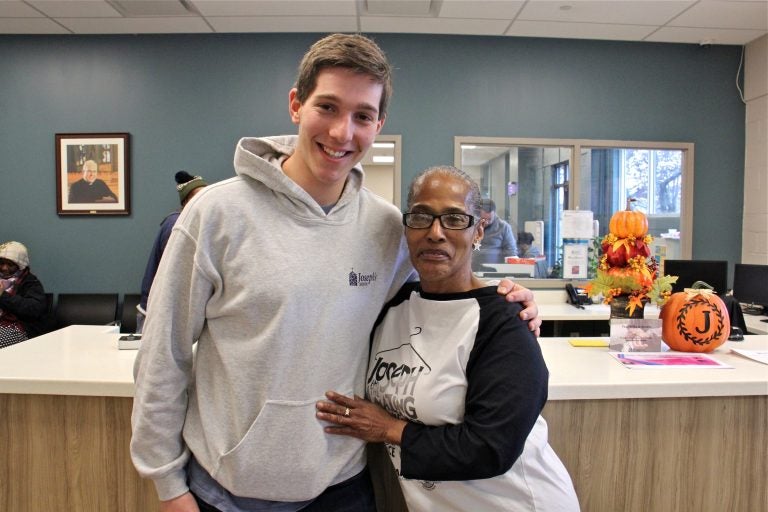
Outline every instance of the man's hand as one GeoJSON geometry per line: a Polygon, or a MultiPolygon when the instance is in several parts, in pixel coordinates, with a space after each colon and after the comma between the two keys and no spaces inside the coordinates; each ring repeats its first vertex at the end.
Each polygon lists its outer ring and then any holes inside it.
{"type": "Polygon", "coordinates": [[[159,512],[200,512],[197,502],[193,495],[189,492],[188,492],[170,500],[162,501],[160,503],[159,512]]]}
{"type": "Polygon", "coordinates": [[[532,291],[506,278],[501,280],[497,290],[499,294],[505,295],[506,300],[510,302],[520,302],[524,307],[520,314],[520,318],[524,320],[528,320],[528,328],[538,337],[540,334],[540,327],[543,321],[539,316],[537,305],[534,300],[534,295],[532,291]]]}

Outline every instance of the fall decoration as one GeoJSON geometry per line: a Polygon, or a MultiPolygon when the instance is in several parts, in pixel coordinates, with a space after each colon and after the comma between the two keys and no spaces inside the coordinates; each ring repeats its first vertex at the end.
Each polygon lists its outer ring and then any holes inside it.
{"type": "Polygon", "coordinates": [[[627,198],[626,206],[625,210],[614,213],[610,220],[609,229],[616,237],[622,239],[631,237],[636,238],[644,237],[647,233],[648,229],[648,224],[647,217],[641,211],[633,211],[630,204],[636,200],[632,198],[627,198]]]}
{"type": "Polygon", "coordinates": [[[626,298],[628,317],[638,317],[635,313],[637,308],[643,309],[646,302],[652,301],[660,306],[664,304],[671,294],[673,284],[678,278],[673,276],[660,276],[657,262],[651,255],[650,243],[654,240],[648,233],[648,221],[644,213],[631,210],[631,203],[636,201],[630,197],[627,201],[627,209],[614,214],[610,221],[610,231],[601,241],[602,256],[599,261],[596,277],[585,288],[589,296],[603,295],[604,303],[609,304],[617,297],[626,298]]]}
{"type": "Polygon", "coordinates": [[[660,314],[662,321],[662,338],[672,350],[688,352],[710,352],[724,343],[730,334],[730,319],[724,302],[710,289],[687,288],[682,292],[674,293],[662,308],[660,314]]]}

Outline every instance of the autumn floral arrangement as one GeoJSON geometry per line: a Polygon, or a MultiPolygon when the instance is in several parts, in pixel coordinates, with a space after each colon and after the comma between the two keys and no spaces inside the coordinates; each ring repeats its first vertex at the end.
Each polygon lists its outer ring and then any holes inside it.
{"type": "Polygon", "coordinates": [[[657,261],[651,254],[650,245],[653,239],[648,233],[648,219],[642,212],[631,209],[631,203],[636,200],[629,198],[625,210],[617,212],[610,219],[609,232],[601,241],[602,255],[599,260],[596,277],[586,285],[586,291],[590,297],[602,295],[604,303],[610,304],[617,298],[627,299],[626,309],[630,317],[634,315],[637,308],[643,309],[646,303],[653,302],[662,307],[672,293],[672,284],[677,281],[677,277],[660,275],[657,261]]]}

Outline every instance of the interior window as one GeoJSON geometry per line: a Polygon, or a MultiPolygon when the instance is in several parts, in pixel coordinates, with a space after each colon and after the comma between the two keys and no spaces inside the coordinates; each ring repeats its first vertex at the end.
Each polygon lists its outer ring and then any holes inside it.
{"type": "MultiPolygon", "coordinates": [[[[561,224],[564,210],[588,210],[592,212],[598,239],[607,234],[610,217],[617,211],[626,207],[628,197],[633,198],[632,207],[647,214],[657,260],[691,258],[691,220],[693,172],[693,143],[655,143],[632,141],[599,141],[568,139],[531,139],[456,137],[455,142],[455,165],[467,172],[479,182],[483,197],[495,201],[497,216],[509,224],[516,235],[521,232],[535,233],[533,243],[546,261],[535,277],[557,278],[562,276],[560,270],[563,246],[561,224]]],[[[499,265],[485,264],[489,271],[516,273],[515,269],[499,261],[499,265]]]]}

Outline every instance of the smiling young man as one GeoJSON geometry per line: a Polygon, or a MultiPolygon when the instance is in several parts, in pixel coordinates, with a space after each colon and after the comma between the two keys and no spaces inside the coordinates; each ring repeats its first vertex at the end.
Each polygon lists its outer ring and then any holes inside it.
{"type": "MultiPolygon", "coordinates": [[[[138,473],[154,481],[164,511],[375,511],[370,479],[365,470],[364,444],[361,440],[328,436],[314,414],[314,404],[330,388],[348,394],[362,394],[369,346],[368,335],[382,306],[413,274],[403,237],[398,209],[365,189],[359,163],[383,126],[391,90],[391,68],[382,51],[371,40],[359,35],[334,34],[315,43],[303,58],[295,87],[289,92],[289,112],[299,135],[241,139],[235,152],[236,177],[207,186],[182,213],[174,229],[152,287],[142,345],[137,358],[131,453],[138,473]],[[197,347],[193,365],[193,342],[197,347]]],[[[528,318],[536,317],[535,303],[530,306],[528,318]]],[[[517,297],[532,299],[529,290],[517,297]]]]}

